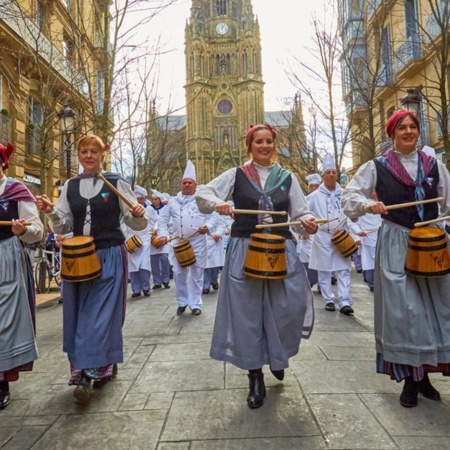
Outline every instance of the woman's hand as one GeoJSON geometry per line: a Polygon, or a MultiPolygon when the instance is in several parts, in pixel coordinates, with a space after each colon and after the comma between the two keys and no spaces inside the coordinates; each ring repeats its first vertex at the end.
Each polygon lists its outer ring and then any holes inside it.
{"type": "Polygon", "coordinates": [[[37,201],[37,206],[38,210],[47,214],[52,212],[53,208],[53,206],[50,201],[46,195],[39,195],[35,197],[37,201]]]}
{"type": "Polygon", "coordinates": [[[318,225],[315,221],[315,218],[312,217],[307,219],[301,220],[302,225],[307,233],[310,234],[315,234],[318,230],[318,225]]]}
{"type": "Polygon", "coordinates": [[[25,226],[24,224],[25,220],[23,219],[13,219],[11,220],[12,226],[12,231],[14,235],[20,236],[24,234],[27,230],[26,224],[25,226]]]}
{"type": "Polygon", "coordinates": [[[388,209],[387,211],[386,207],[383,202],[378,202],[374,203],[371,203],[368,207],[368,211],[373,214],[388,214],[388,209]]]}
{"type": "Polygon", "coordinates": [[[144,208],[141,204],[137,203],[130,208],[130,212],[133,216],[137,218],[141,218],[144,217],[145,213],[145,209],[144,208]]]}
{"type": "Polygon", "coordinates": [[[216,211],[221,215],[227,215],[232,216],[233,212],[233,208],[229,203],[223,202],[225,203],[221,203],[216,206],[216,211]]]}

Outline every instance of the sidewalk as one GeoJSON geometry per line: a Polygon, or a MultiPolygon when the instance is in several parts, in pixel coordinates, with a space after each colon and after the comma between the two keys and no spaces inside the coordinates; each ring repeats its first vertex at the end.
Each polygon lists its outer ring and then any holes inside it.
{"type": "Polygon", "coordinates": [[[440,403],[420,397],[418,408],[404,409],[399,403],[400,385],[376,373],[373,328],[373,297],[359,275],[353,272],[352,295],[355,301],[355,317],[348,317],[336,312],[325,312],[322,298],[315,292],[316,323],[311,339],[303,342],[299,354],[292,360],[283,383],[271,376],[268,366],[264,370],[268,391],[264,406],[252,411],[246,405],[248,381],[245,372],[208,358],[217,293],[205,294],[203,314],[197,317],[189,313],[176,317],[175,287],[153,291],[150,298],[128,299],[124,330],[125,362],[119,366],[118,379],[93,392],[90,404],[85,408],[75,404],[72,397],[72,387],[67,386],[69,372],[66,357],[62,350],[62,305],[54,301],[39,303],[37,314],[37,329],[40,357],[32,373],[23,374],[18,382],[12,384],[10,406],[0,413],[0,448],[10,450],[97,449],[218,450],[369,449],[450,449],[450,380],[432,375],[433,382],[444,398],[440,403]]]}

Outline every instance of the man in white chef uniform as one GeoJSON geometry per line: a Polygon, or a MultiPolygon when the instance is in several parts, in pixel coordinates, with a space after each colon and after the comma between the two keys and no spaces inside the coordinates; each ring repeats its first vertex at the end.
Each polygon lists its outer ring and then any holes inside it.
{"type": "MultiPolygon", "coordinates": [[[[150,297],[150,278],[151,272],[150,249],[150,240],[151,236],[150,231],[152,227],[150,219],[147,228],[138,232],[134,231],[125,225],[121,226],[127,240],[135,235],[139,236],[143,244],[142,247],[136,248],[133,253],[128,253],[128,268],[131,281],[132,294],[132,298],[139,298],[143,292],[144,297],[150,297]]],[[[144,206],[146,213],[149,218],[156,214],[146,200],[148,194],[146,189],[135,184],[134,192],[139,203],[144,206]]]]}
{"type": "Polygon", "coordinates": [[[349,294],[351,261],[349,257],[343,257],[335,247],[331,240],[334,231],[348,228],[351,223],[349,219],[345,220],[345,216],[341,210],[340,202],[343,190],[337,181],[337,173],[334,158],[330,155],[326,155],[323,159],[321,175],[322,182],[317,190],[308,195],[307,199],[310,209],[317,217],[331,220],[338,218],[338,221],[327,223],[320,226],[317,233],[313,236],[310,256],[309,267],[318,271],[318,279],[322,295],[325,301],[325,310],[330,311],[335,311],[335,297],[331,287],[331,272],[334,271],[337,279],[339,308],[341,313],[348,315],[355,313],[352,307],[353,301],[349,294]],[[343,219],[344,221],[338,226],[337,230],[333,230],[343,219]]]}
{"type": "MultiPolygon", "coordinates": [[[[177,315],[183,314],[188,306],[194,315],[200,315],[203,307],[202,296],[204,269],[206,264],[207,254],[206,233],[217,226],[217,216],[213,214],[207,215],[199,212],[194,196],[197,186],[195,168],[192,162],[188,161],[187,166],[182,179],[181,190],[175,197],[171,199],[166,207],[162,209],[158,223],[158,235],[161,245],[165,244],[169,235],[168,227],[171,220],[173,235],[182,238],[186,238],[194,232],[199,231],[188,239],[194,251],[196,262],[188,267],[180,267],[175,255],[172,251],[169,256],[173,267],[178,305],[177,315]]],[[[179,241],[178,239],[171,242],[176,245],[179,241]]]]}

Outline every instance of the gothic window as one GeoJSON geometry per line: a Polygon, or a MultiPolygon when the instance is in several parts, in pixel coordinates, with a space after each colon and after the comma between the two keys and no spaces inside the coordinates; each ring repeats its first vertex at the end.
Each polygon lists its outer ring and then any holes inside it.
{"type": "Polygon", "coordinates": [[[194,56],[195,55],[191,54],[190,59],[190,75],[192,79],[194,76],[194,71],[195,61],[194,56]]]}
{"type": "Polygon", "coordinates": [[[226,59],[226,71],[228,75],[231,75],[231,58],[229,54],[227,54],[226,59]]]}
{"type": "Polygon", "coordinates": [[[235,125],[217,124],[215,130],[215,141],[216,149],[220,149],[224,147],[226,140],[232,149],[238,148],[237,141],[237,130],[235,125]]]}
{"type": "Polygon", "coordinates": [[[217,14],[219,16],[226,15],[226,0],[216,0],[217,14]]]}
{"type": "Polygon", "coordinates": [[[200,74],[201,76],[205,76],[204,58],[204,57],[203,53],[201,54],[200,55],[200,74]]]}
{"type": "Polygon", "coordinates": [[[247,53],[245,49],[244,50],[242,56],[242,64],[243,74],[246,74],[248,69],[247,53]]]}
{"type": "Polygon", "coordinates": [[[404,4],[405,10],[406,31],[407,39],[412,35],[417,34],[417,28],[418,20],[416,7],[415,0],[405,0],[404,4]]]}
{"type": "Polygon", "coordinates": [[[218,104],[218,109],[219,113],[224,115],[229,114],[231,113],[232,109],[233,109],[232,104],[228,99],[222,99],[218,104]]]}
{"type": "Polygon", "coordinates": [[[216,58],[216,76],[218,76],[220,75],[221,63],[221,59],[219,55],[217,53],[216,58]]]}

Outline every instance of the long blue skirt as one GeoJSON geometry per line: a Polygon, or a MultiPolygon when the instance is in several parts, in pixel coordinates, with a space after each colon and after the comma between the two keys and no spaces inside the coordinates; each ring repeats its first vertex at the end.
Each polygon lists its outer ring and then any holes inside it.
{"type": "Polygon", "coordinates": [[[84,282],[64,282],[63,319],[63,351],[67,353],[71,365],[76,369],[98,368],[123,362],[123,350],[122,327],[125,315],[127,280],[127,262],[125,246],[121,245],[109,248],[97,250],[102,267],[102,274],[99,278],[84,282]]]}

